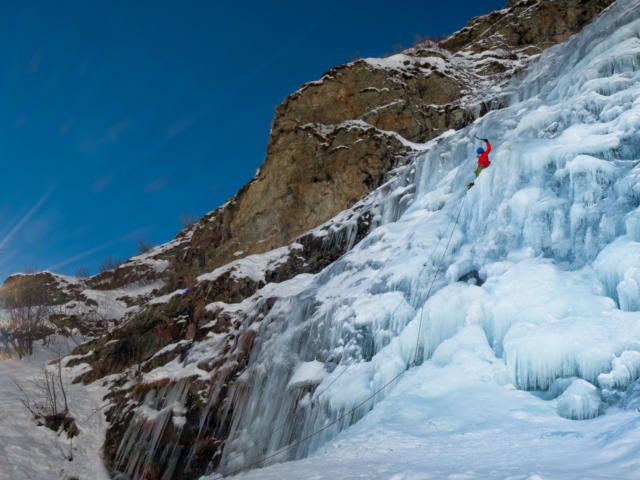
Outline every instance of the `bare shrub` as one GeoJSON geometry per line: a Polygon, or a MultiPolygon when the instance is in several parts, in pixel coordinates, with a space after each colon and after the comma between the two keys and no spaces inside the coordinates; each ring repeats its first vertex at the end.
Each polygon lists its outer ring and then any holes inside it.
{"type": "Polygon", "coordinates": [[[419,34],[415,34],[414,37],[414,41],[412,47],[417,47],[430,40],[434,40],[431,37],[427,36],[423,36],[419,34]]]}
{"type": "Polygon", "coordinates": [[[185,261],[176,264],[168,274],[166,281],[167,287],[170,291],[192,287],[196,282],[197,277],[202,273],[201,269],[196,261],[191,262],[185,261]]]}
{"type": "Polygon", "coordinates": [[[78,433],[78,429],[69,413],[69,407],[67,391],[62,374],[62,365],[61,358],[58,358],[56,366],[53,370],[43,365],[40,378],[32,380],[33,392],[27,390],[14,378],[13,382],[20,393],[20,400],[22,404],[39,423],[56,432],[62,427],[70,437],[74,436],[78,433]]]}
{"type": "Polygon", "coordinates": [[[436,37],[429,35],[424,35],[416,34],[414,37],[413,47],[424,46],[437,46],[441,42],[450,36],[447,34],[442,34],[436,37]]]}
{"type": "Polygon", "coordinates": [[[44,287],[38,283],[30,285],[26,282],[19,282],[10,292],[6,300],[6,307],[8,311],[7,329],[12,333],[11,344],[20,358],[25,355],[33,355],[33,344],[36,340],[47,337],[52,332],[46,323],[52,311],[52,307],[48,305],[44,287]]]}
{"type": "Polygon", "coordinates": [[[194,214],[188,214],[184,212],[182,212],[180,218],[181,216],[181,222],[184,229],[190,228],[197,224],[199,220],[198,216],[194,214]]]}
{"type": "Polygon", "coordinates": [[[64,458],[69,461],[73,461],[73,437],[80,433],[74,418],[69,413],[69,404],[67,391],[62,374],[62,367],[61,356],[59,356],[54,370],[43,365],[40,378],[30,380],[33,388],[28,390],[13,378],[13,382],[20,394],[20,401],[25,408],[33,417],[36,422],[55,432],[64,431],[69,439],[68,450],[58,444],[57,445],[64,458]]]}
{"type": "Polygon", "coordinates": [[[35,395],[30,395],[18,382],[14,380],[16,386],[22,395],[20,400],[24,407],[32,414],[35,419],[42,419],[55,417],[68,412],[68,402],[65,388],[61,373],[61,365],[59,361],[56,373],[43,366],[41,378],[31,381],[36,389],[35,395]]]}
{"type": "Polygon", "coordinates": [[[99,268],[101,273],[110,270],[114,270],[124,263],[121,259],[113,257],[112,255],[108,255],[105,259],[103,259],[101,263],[99,268]]]}
{"type": "Polygon", "coordinates": [[[154,246],[151,242],[144,240],[141,240],[141,239],[137,241],[137,251],[138,255],[146,253],[151,250],[154,246]]]}
{"type": "Polygon", "coordinates": [[[88,268],[86,266],[82,265],[77,267],[75,272],[75,276],[79,278],[87,278],[90,276],[90,272],[88,268]]]}

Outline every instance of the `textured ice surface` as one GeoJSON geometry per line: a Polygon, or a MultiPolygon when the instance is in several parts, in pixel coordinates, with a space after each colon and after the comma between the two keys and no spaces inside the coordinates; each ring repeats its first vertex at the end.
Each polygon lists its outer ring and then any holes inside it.
{"type": "Polygon", "coordinates": [[[598,376],[598,382],[600,387],[604,389],[617,389],[626,388],[629,384],[640,376],[640,351],[625,351],[620,356],[613,359],[612,364],[612,370],[608,373],[603,373],[598,376]]]}
{"type": "MultiPolygon", "coordinates": [[[[424,448],[445,451],[460,440],[452,432],[462,432],[504,445],[501,434],[517,444],[503,466],[476,478],[505,478],[513,471],[528,479],[544,456],[581,459],[584,449],[605,452],[583,464],[613,466],[607,448],[617,448],[627,460],[615,467],[615,478],[633,478],[627,469],[637,457],[639,441],[626,426],[637,421],[611,407],[632,405],[640,340],[640,1],[621,0],[601,18],[565,44],[547,50],[510,88],[511,106],[486,115],[464,130],[448,135],[419,156],[402,180],[416,183],[410,205],[402,208],[394,195],[384,199],[378,217],[382,223],[351,251],[314,278],[303,292],[277,303],[262,323],[250,361],[250,387],[233,393],[238,403],[220,468],[229,471],[256,460],[322,428],[360,404],[352,414],[276,459],[286,460],[360,441],[373,448],[364,429],[406,429],[401,439],[429,436],[424,448]],[[492,139],[492,164],[467,191],[476,163],[474,135],[492,139]],[[322,362],[327,373],[316,387],[312,382],[291,383],[292,377],[311,362],[322,362]],[[374,391],[407,369],[400,383],[360,406],[374,391]],[[480,287],[456,281],[474,269],[484,282],[480,287]],[[568,421],[557,414],[573,418],[607,418],[569,423],[583,425],[564,436],[568,421]],[[541,440],[541,454],[532,454],[530,445],[541,440]],[[383,413],[402,423],[391,428],[383,413]],[[607,442],[599,444],[597,432],[606,431],[607,442]],[[606,389],[609,412],[599,401],[606,389]],[[532,462],[514,463],[528,454],[532,462]],[[396,400],[392,408],[385,400],[386,395],[396,400]],[[442,260],[442,273],[434,277],[442,260]]],[[[500,449],[485,445],[474,458],[493,458],[500,449]]],[[[554,478],[574,478],[558,467],[547,466],[554,478]]],[[[451,459],[450,471],[458,471],[462,454],[451,459]]],[[[433,454],[433,466],[448,460],[433,454]]]]}
{"type": "Polygon", "coordinates": [[[324,363],[313,360],[315,361],[306,362],[299,365],[291,378],[288,387],[295,387],[312,384],[318,384],[327,374],[324,367],[324,363]]]}
{"type": "Polygon", "coordinates": [[[598,390],[594,385],[581,379],[575,379],[558,399],[558,414],[568,419],[579,420],[589,419],[598,416],[601,400],[598,390]]]}

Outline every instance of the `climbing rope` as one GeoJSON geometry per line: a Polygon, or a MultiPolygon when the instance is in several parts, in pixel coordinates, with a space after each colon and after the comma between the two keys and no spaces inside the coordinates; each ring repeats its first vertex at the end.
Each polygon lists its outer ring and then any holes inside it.
{"type": "MultiPolygon", "coordinates": [[[[340,378],[342,376],[349,370],[352,365],[348,365],[324,388],[319,392],[314,392],[313,397],[319,398],[322,394],[329,390],[340,378]]],[[[429,255],[428,258],[432,258],[437,249],[442,241],[443,237],[441,236],[429,255]]],[[[407,301],[403,298],[397,305],[394,309],[391,314],[391,318],[393,318],[400,306],[407,301]]],[[[424,271],[427,267],[427,263],[424,263],[422,268],[417,276],[418,280],[422,275],[424,271]]],[[[271,433],[274,433],[280,430],[285,426],[283,424],[271,433]]]]}
{"type": "MultiPolygon", "coordinates": [[[[350,369],[353,364],[345,365],[345,368],[325,387],[321,390],[313,393],[312,398],[318,399],[326,392],[350,369]]],[[[272,435],[282,430],[289,422],[284,421],[281,425],[271,431],[272,435]]],[[[432,258],[435,252],[439,246],[441,242],[444,237],[440,237],[434,248],[432,250],[428,258],[432,258]]],[[[397,305],[394,309],[391,314],[392,319],[402,304],[406,302],[404,297],[397,305]]],[[[422,275],[427,266],[427,263],[424,263],[423,266],[418,275],[418,280],[422,275]]],[[[311,408],[315,408],[315,404],[312,401],[311,408]]]]}
{"type": "MultiPolygon", "coordinates": [[[[426,295],[425,302],[430,298],[430,295],[436,280],[441,270],[445,256],[448,250],[461,214],[466,198],[466,194],[462,201],[447,243],[441,258],[426,295]]],[[[421,331],[422,329],[424,309],[424,303],[422,304],[416,343],[413,365],[417,364],[421,331]]]]}
{"type": "Polygon", "coordinates": [[[356,411],[393,383],[405,373],[406,369],[399,373],[389,381],[379,388],[371,395],[362,401],[354,407],[328,424],[297,441],[263,458],[243,466],[226,474],[219,473],[211,480],[218,480],[235,475],[245,470],[250,469],[264,463],[269,460],[304,443],[305,442],[310,439],[325,431],[356,411]]]}
{"type": "MultiPolygon", "coordinates": [[[[421,308],[420,318],[415,352],[413,362],[366,398],[346,412],[341,415],[323,427],[309,434],[293,443],[282,448],[271,454],[253,462],[251,462],[224,474],[220,473],[215,474],[212,480],[218,480],[233,476],[245,470],[256,467],[304,443],[314,437],[327,430],[345,418],[353,414],[368,402],[372,400],[381,392],[397,381],[410,367],[416,365],[419,351],[419,343],[423,320],[424,306],[430,295],[436,280],[442,268],[446,254],[449,248],[463,208],[466,197],[466,194],[462,201],[456,217],[448,240],[435,273],[430,284],[425,300],[421,308]]],[[[331,382],[330,386],[350,367],[347,367],[338,377],[331,382]]],[[[421,271],[420,276],[426,265],[426,263],[421,271]]],[[[328,389],[328,387],[321,392],[322,393],[328,389]]]]}

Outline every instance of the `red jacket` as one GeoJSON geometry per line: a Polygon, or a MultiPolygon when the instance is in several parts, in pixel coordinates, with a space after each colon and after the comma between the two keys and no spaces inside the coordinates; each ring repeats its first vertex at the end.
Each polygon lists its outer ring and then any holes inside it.
{"type": "Polygon", "coordinates": [[[488,155],[491,151],[491,145],[488,140],[487,142],[486,140],[487,147],[486,151],[483,153],[479,155],[478,162],[478,166],[487,167],[489,167],[491,163],[489,160],[488,155]]]}

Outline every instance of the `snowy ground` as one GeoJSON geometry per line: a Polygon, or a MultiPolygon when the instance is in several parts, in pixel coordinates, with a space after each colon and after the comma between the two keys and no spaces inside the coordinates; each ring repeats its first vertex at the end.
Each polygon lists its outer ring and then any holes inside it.
{"type": "Polygon", "coordinates": [[[407,372],[390,394],[361,421],[340,434],[337,438],[307,459],[274,465],[232,477],[245,480],[319,479],[416,480],[507,480],[535,480],[640,479],[640,415],[634,411],[609,410],[607,415],[590,420],[574,421],[559,417],[555,410],[557,401],[545,401],[530,393],[495,384],[492,379],[502,368],[466,349],[459,349],[454,363],[441,368],[429,363],[407,372]]]}
{"type": "MultiPolygon", "coordinates": [[[[67,352],[76,344],[69,339],[57,338],[51,346],[47,347],[37,344],[34,348],[34,355],[21,360],[14,359],[0,360],[0,479],[5,480],[67,480],[75,477],[81,480],[105,480],[110,479],[102,463],[101,450],[106,428],[102,410],[95,411],[102,403],[101,399],[105,392],[98,385],[86,386],[67,383],[70,413],[75,419],[80,431],[79,435],[73,438],[73,461],[68,461],[65,457],[69,452],[69,440],[63,432],[60,436],[43,426],[37,426],[20,401],[21,396],[12,380],[18,381],[28,392],[36,391],[30,381],[40,379],[42,372],[42,367],[50,360],[58,357],[59,352],[67,352]]],[[[66,371],[64,376],[68,379],[71,371],[66,371]]]]}

